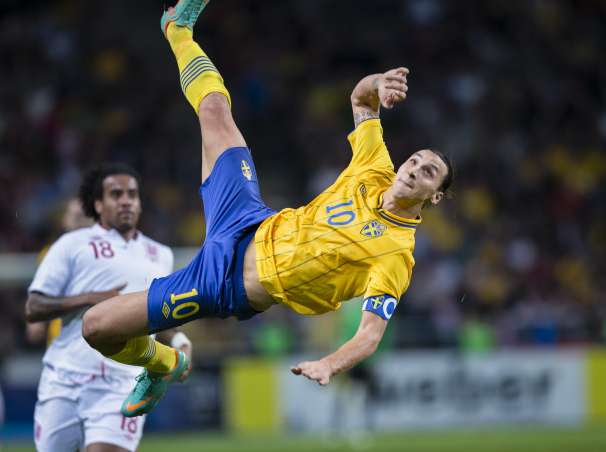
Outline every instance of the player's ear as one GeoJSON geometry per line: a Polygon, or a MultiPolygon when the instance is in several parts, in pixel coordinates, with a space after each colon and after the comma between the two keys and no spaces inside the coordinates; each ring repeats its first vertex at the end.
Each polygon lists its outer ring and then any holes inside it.
{"type": "Polygon", "coordinates": [[[435,206],[436,205],[442,200],[444,196],[444,192],[440,191],[438,191],[432,195],[430,199],[431,205],[435,206]]]}
{"type": "Polygon", "coordinates": [[[95,210],[100,217],[101,214],[103,209],[103,205],[102,200],[95,200],[94,202],[94,206],[95,210]]]}

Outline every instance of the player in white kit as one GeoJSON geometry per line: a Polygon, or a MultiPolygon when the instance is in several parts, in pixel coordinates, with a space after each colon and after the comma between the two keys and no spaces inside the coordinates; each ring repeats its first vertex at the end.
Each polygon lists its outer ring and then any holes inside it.
{"type": "MultiPolygon", "coordinates": [[[[142,434],[144,418],[124,418],[120,412],[121,403],[131,390],[134,378],[141,372],[142,368],[120,364],[105,357],[88,345],[81,335],[82,315],[89,307],[118,294],[145,290],[154,278],[168,275],[173,269],[173,257],[171,249],[148,238],[136,229],[141,211],[139,192],[139,175],[127,165],[107,164],[87,174],[80,190],[80,198],[85,212],[96,220],[95,225],[63,234],[51,247],[41,263],[29,288],[29,295],[26,305],[26,319],[31,322],[61,317],[63,326],[61,333],[45,353],[34,417],[36,446],[38,451],[65,452],[84,450],[88,452],[116,452],[136,450],[142,434]]],[[[191,344],[184,334],[172,330],[158,339],[168,341],[191,357],[191,344]]]]}

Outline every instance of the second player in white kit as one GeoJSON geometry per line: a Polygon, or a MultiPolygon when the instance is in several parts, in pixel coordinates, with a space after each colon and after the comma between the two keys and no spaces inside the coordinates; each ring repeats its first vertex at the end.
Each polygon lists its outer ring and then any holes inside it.
{"type": "MultiPolygon", "coordinates": [[[[121,403],[132,388],[133,380],[142,370],[138,367],[123,365],[105,357],[88,345],[81,335],[82,317],[87,308],[119,293],[127,293],[146,289],[153,279],[171,273],[173,269],[173,254],[169,248],[143,235],[136,227],[141,209],[137,176],[130,168],[120,165],[109,165],[92,173],[85,179],[80,196],[86,211],[86,202],[92,205],[97,223],[92,226],[64,234],[51,247],[41,263],[30,286],[26,314],[29,321],[45,320],[60,316],[63,326],[60,336],[51,344],[43,358],[43,369],[38,390],[38,399],[35,410],[35,440],[38,451],[72,451],[83,450],[100,452],[135,451],[142,434],[144,418],[124,418],[120,412],[121,403]]],[[[191,345],[181,333],[172,332],[164,338],[172,337],[191,353],[191,345]]]]}

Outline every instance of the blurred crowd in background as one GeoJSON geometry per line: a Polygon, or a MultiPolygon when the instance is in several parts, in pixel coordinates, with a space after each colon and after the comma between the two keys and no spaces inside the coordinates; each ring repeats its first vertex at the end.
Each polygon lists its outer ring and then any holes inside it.
{"type": "MultiPolygon", "coordinates": [[[[504,346],[588,344],[606,342],[606,58],[606,1],[510,1],[383,0],[349,2],[333,0],[264,2],[224,0],[213,2],[196,26],[195,36],[220,70],[232,95],[234,116],[253,152],[265,201],[274,209],[303,205],[330,184],[347,164],[351,155],[346,137],[353,127],[349,96],[357,81],[365,75],[404,65],[410,69],[408,99],[382,116],[386,142],[396,166],[417,149],[435,147],[451,155],[456,165],[454,197],[425,213],[416,234],[416,265],[412,283],[390,325],[393,348],[452,347],[480,351],[504,346]]],[[[201,139],[195,114],[180,92],[176,64],[158,25],[163,3],[68,1],[23,3],[9,0],[0,5],[0,252],[37,252],[59,236],[64,202],[77,191],[82,170],[109,159],[131,163],[143,176],[144,213],[141,228],[148,236],[174,246],[199,246],[204,237],[204,224],[198,193],[201,139]]],[[[189,324],[187,331],[200,342],[199,352],[262,352],[268,354],[326,348],[340,324],[339,314],[306,320],[277,307],[245,325],[232,321],[206,321],[189,324]]],[[[0,292],[0,345],[17,351],[25,347],[23,311],[26,287],[1,287],[0,292]]]]}

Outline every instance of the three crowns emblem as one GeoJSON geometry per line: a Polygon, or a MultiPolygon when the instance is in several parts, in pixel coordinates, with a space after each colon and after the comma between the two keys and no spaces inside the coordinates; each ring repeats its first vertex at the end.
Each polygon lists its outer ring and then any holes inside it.
{"type": "Polygon", "coordinates": [[[364,226],[360,232],[362,235],[370,237],[377,237],[382,236],[387,228],[384,224],[378,221],[374,220],[368,223],[364,226]]]}
{"type": "Polygon", "coordinates": [[[241,169],[242,173],[246,179],[250,181],[252,178],[252,173],[251,168],[247,162],[246,160],[242,160],[241,163],[241,169]]]}

